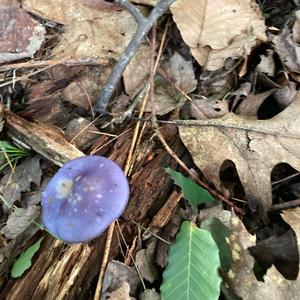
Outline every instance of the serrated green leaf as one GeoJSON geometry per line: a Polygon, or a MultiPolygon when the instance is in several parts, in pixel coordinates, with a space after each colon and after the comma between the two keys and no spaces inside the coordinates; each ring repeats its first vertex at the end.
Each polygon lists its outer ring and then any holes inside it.
{"type": "Polygon", "coordinates": [[[209,194],[209,192],[194,182],[189,178],[184,176],[180,173],[173,170],[169,168],[164,169],[171,177],[175,184],[179,186],[182,190],[184,197],[192,206],[196,207],[200,204],[205,203],[209,203],[213,201],[213,197],[209,194]]]}
{"type": "Polygon", "coordinates": [[[20,255],[14,263],[11,269],[11,276],[14,278],[20,277],[31,265],[32,263],[32,259],[35,253],[39,250],[41,243],[44,238],[45,237],[41,237],[41,238],[23,252],[20,255]]]}
{"type": "Polygon", "coordinates": [[[161,294],[162,300],[214,300],[219,298],[221,278],[218,273],[218,269],[220,266],[219,252],[218,247],[214,241],[209,231],[197,228],[193,223],[187,221],[183,222],[180,230],[176,237],[176,242],[170,248],[168,258],[169,262],[163,274],[163,283],[161,287],[161,294]]]}

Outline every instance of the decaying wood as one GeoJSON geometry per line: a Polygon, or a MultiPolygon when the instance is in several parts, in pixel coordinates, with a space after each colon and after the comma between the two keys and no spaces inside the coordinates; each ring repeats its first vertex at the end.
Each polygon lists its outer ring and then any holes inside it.
{"type": "Polygon", "coordinates": [[[178,206],[179,201],[181,200],[183,196],[182,193],[176,192],[178,191],[173,191],[173,192],[165,203],[162,207],[157,213],[148,227],[146,232],[143,234],[143,238],[146,239],[150,238],[153,234],[157,234],[163,227],[167,225],[173,215],[175,211],[178,206]]]}
{"type": "Polygon", "coordinates": [[[8,71],[10,70],[23,68],[25,69],[36,68],[40,68],[53,67],[58,65],[73,66],[87,66],[100,65],[104,65],[109,64],[109,60],[107,59],[103,59],[88,57],[84,58],[73,59],[63,60],[58,60],[38,61],[34,61],[32,60],[27,62],[17,63],[8,64],[0,66],[0,72],[8,71]]]}
{"type": "Polygon", "coordinates": [[[3,113],[3,117],[7,130],[7,134],[11,136],[13,140],[20,141],[24,143],[37,152],[51,161],[60,166],[69,160],[83,156],[84,154],[66,140],[63,134],[56,128],[40,123],[30,122],[13,113],[2,106],[1,109],[3,113]]]}
{"type": "Polygon", "coordinates": [[[3,299],[10,300],[24,299],[25,300],[30,299],[35,300],[46,299],[50,300],[55,299],[59,300],[66,299],[79,299],[80,295],[83,300],[83,291],[88,291],[91,280],[96,274],[97,270],[97,266],[96,262],[100,260],[104,243],[104,235],[93,243],[87,245],[79,244],[68,246],[61,241],[55,240],[51,237],[47,237],[43,243],[37,259],[30,270],[23,276],[16,280],[11,280],[2,293],[3,299]]]}
{"type": "Polygon", "coordinates": [[[59,94],[47,96],[42,99],[36,100],[31,103],[24,109],[18,115],[29,121],[37,121],[42,123],[47,124],[55,125],[60,127],[64,127],[69,117],[69,113],[62,100],[59,94]]]}
{"type": "MultiPolygon", "coordinates": [[[[2,294],[6,300],[28,299],[39,300],[50,300],[57,299],[69,300],[78,299],[89,299],[92,284],[96,281],[101,263],[105,242],[105,234],[104,234],[87,245],[82,244],[69,246],[50,237],[46,238],[42,243],[42,248],[38,253],[32,267],[18,280],[9,279],[2,294]]],[[[172,184],[169,177],[163,169],[168,166],[175,168],[176,164],[172,158],[154,141],[151,145],[151,154],[147,151],[139,154],[130,182],[131,190],[130,202],[120,222],[122,231],[128,243],[132,242],[137,233],[138,229],[135,223],[148,224],[161,208],[165,202],[169,203],[174,201],[175,195],[172,191],[172,184]],[[167,199],[170,192],[171,199],[167,199]]],[[[124,127],[125,134],[121,135],[115,144],[107,148],[106,155],[115,160],[123,167],[130,147],[132,132],[124,127]]],[[[169,131],[167,138],[170,144],[181,157],[185,152],[181,143],[176,137],[176,131],[169,131]]],[[[121,253],[116,231],[113,240],[111,258],[118,257],[121,253]]],[[[37,138],[33,132],[28,130],[29,122],[25,122],[26,130],[21,132],[24,142],[30,138],[28,134],[33,135],[30,140],[36,142],[37,138]]],[[[5,113],[6,122],[19,120],[18,116],[5,113]]],[[[52,135],[48,139],[56,138],[52,135]]],[[[148,137],[146,133],[146,143],[148,137]]]]}

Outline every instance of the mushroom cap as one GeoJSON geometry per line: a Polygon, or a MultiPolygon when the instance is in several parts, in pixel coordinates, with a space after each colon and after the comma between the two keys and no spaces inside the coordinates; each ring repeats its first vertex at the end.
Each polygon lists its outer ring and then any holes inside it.
{"type": "Polygon", "coordinates": [[[93,239],[106,230],[109,225],[123,213],[128,202],[129,194],[129,186],[128,181],[122,169],[116,163],[109,159],[101,156],[85,156],[80,158],[72,160],[63,165],[49,182],[42,194],[42,219],[46,228],[54,235],[68,243],[76,243],[85,242],[93,239]]]}

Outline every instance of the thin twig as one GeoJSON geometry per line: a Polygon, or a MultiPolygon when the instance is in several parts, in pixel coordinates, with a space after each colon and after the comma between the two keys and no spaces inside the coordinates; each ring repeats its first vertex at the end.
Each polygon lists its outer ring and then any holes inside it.
{"type": "Polygon", "coordinates": [[[270,210],[272,211],[279,210],[290,209],[288,208],[296,207],[300,205],[300,199],[295,199],[297,200],[293,200],[286,202],[282,203],[273,205],[270,210]]]}
{"type": "Polygon", "coordinates": [[[151,71],[149,80],[150,86],[150,99],[151,107],[152,125],[154,125],[155,124],[158,128],[158,126],[156,122],[157,118],[156,117],[155,98],[155,94],[154,79],[156,74],[155,63],[155,58],[156,40],[156,22],[152,28],[151,47],[151,56],[150,67],[151,71]]]}
{"type": "Polygon", "coordinates": [[[235,205],[222,195],[216,191],[212,189],[209,185],[195,176],[180,159],[176,154],[169,146],[162,135],[158,128],[155,131],[156,135],[159,139],[167,151],[175,160],[191,177],[194,180],[200,185],[207,190],[214,197],[224,202],[233,208],[238,213],[242,215],[244,213],[243,212],[240,208],[235,206],[235,205]]]}
{"type": "Polygon", "coordinates": [[[113,222],[110,226],[108,230],[105,248],[101,266],[100,272],[99,276],[95,293],[94,298],[94,300],[100,300],[101,296],[102,285],[106,268],[108,262],[113,236],[115,226],[115,222],[113,222]]]}
{"type": "MultiPolygon", "coordinates": [[[[123,242],[127,249],[128,253],[137,272],[139,277],[140,277],[141,282],[144,289],[144,290],[146,289],[146,285],[145,284],[139,268],[133,256],[132,251],[135,249],[130,249],[123,234],[120,226],[118,221],[116,221],[119,231],[121,237],[123,242]]],[[[136,238],[135,239],[136,241],[136,238]]]]}
{"type": "Polygon", "coordinates": [[[114,68],[109,78],[97,99],[95,105],[95,111],[101,112],[106,111],[109,101],[117,84],[119,81],[126,67],[136,53],[137,50],[145,36],[149,31],[153,25],[164,13],[172,3],[177,0],[161,0],[153,9],[149,16],[147,17],[142,16],[140,12],[137,12],[137,8],[133,5],[127,0],[115,0],[115,2],[125,7],[133,16],[138,22],[138,28],[129,44],[121,56],[114,68]]]}

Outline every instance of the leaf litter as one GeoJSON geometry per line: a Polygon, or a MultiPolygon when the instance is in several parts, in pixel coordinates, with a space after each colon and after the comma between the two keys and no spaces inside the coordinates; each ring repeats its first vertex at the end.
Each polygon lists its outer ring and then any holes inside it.
{"type": "MultiPolygon", "coordinates": [[[[201,179],[243,211],[243,223],[234,215],[228,225],[228,205],[216,206],[216,202],[204,203],[203,199],[197,199],[194,209],[211,216],[197,220],[212,236],[221,253],[222,294],[228,297],[233,295],[248,299],[267,298],[280,299],[296,299],[299,288],[299,208],[285,210],[285,205],[297,203],[300,164],[299,139],[299,57],[298,53],[299,33],[299,12],[289,10],[281,20],[291,17],[289,22],[278,21],[272,6],[277,1],[256,1],[216,0],[212,1],[178,0],[170,7],[171,14],[165,14],[157,24],[157,43],[161,40],[165,24],[169,24],[166,44],[155,75],[151,101],[146,104],[144,119],[152,114],[153,101],[158,122],[172,120],[172,125],[162,125],[166,141],[187,166],[194,168],[194,176],[201,179]],[[253,255],[265,270],[262,275],[256,272],[253,255]],[[272,27],[272,13],[277,27],[272,27]],[[190,154],[182,147],[181,140],[190,154]]],[[[8,4],[16,14],[22,15],[20,33],[13,27],[12,33],[23,38],[13,40],[10,32],[6,32],[6,48],[0,54],[0,58],[7,63],[1,70],[1,98],[4,104],[1,108],[1,117],[5,121],[2,135],[31,148],[30,157],[21,159],[12,170],[6,168],[1,176],[1,195],[11,209],[4,205],[1,213],[0,268],[1,274],[0,287],[6,286],[3,295],[14,295],[23,286],[33,286],[31,269],[22,275],[18,287],[12,279],[7,277],[9,265],[23,250],[37,239],[38,229],[34,224],[39,216],[39,202],[41,190],[55,168],[50,162],[59,165],[70,159],[94,152],[116,158],[123,165],[128,152],[134,122],[130,118],[138,115],[143,105],[135,107],[116,125],[109,115],[97,117],[93,107],[115,64],[133,36],[137,26],[136,19],[123,7],[102,0],[42,1],[23,0],[21,5],[15,1],[8,4]],[[33,56],[37,62],[30,61],[13,64],[12,60],[33,56]],[[35,68],[40,62],[46,62],[45,69],[35,68]],[[74,64],[60,64],[72,60],[74,64]],[[31,24],[27,29],[25,19],[31,24]],[[84,61],[90,59],[88,66],[84,61]]],[[[104,295],[122,299],[146,299],[147,291],[155,298],[160,296],[152,289],[161,283],[159,274],[167,264],[169,243],[173,244],[176,233],[184,220],[194,220],[193,212],[179,190],[185,190],[186,186],[174,187],[169,178],[161,174],[161,180],[166,186],[152,186],[150,178],[167,167],[175,168],[155,139],[151,127],[145,121],[137,150],[147,144],[147,150],[134,152],[131,172],[132,195],[137,205],[125,213],[134,222],[119,225],[125,236],[112,251],[112,256],[121,260],[109,263],[105,276],[104,295]],[[135,222],[138,206],[144,207],[146,212],[140,228],[135,222]],[[146,189],[149,196],[146,204],[135,193],[146,189]],[[144,231],[144,227],[155,219],[153,232],[144,231]],[[144,279],[150,288],[143,293],[141,287],[144,279]],[[172,208],[172,213],[166,214],[165,202],[172,208]],[[151,165],[162,170],[152,174],[151,165]],[[125,275],[118,278],[122,269],[125,275]]],[[[157,50],[152,47],[150,39],[144,39],[135,56],[126,69],[121,80],[115,87],[115,94],[109,107],[113,114],[121,115],[145,89],[151,76],[150,60],[157,55],[157,50]]],[[[61,252],[50,269],[35,276],[39,281],[36,290],[43,293],[51,273],[61,285],[57,290],[67,289],[70,298],[92,292],[90,285],[80,284],[79,269],[90,284],[95,281],[95,265],[100,265],[98,255],[92,254],[89,267],[84,255],[78,255],[75,263],[61,252]],[[71,274],[62,279],[61,274],[71,274]]],[[[158,1],[138,0],[132,2],[146,16],[158,1]]],[[[89,245],[80,245],[76,248],[66,247],[73,253],[91,253],[91,247],[97,247],[97,240],[89,245]]],[[[55,256],[56,243],[47,238],[43,242],[48,243],[50,254],[55,256]]],[[[23,272],[29,267],[34,253],[29,254],[23,272]]],[[[49,295],[58,295],[50,286],[49,295]]],[[[14,22],[15,13],[6,21],[14,22]]],[[[103,253],[100,246],[95,253],[103,253]]],[[[42,258],[43,252],[34,254],[42,258]]],[[[1,12],[6,9],[4,0],[1,12]]],[[[34,299],[36,291],[30,291],[34,299]]]]}

